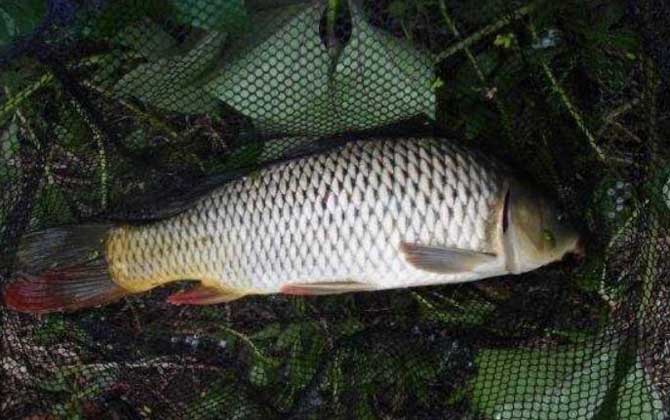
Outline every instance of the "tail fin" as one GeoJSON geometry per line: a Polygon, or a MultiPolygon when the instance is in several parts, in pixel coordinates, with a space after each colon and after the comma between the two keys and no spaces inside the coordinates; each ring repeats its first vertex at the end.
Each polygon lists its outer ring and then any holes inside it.
{"type": "Polygon", "coordinates": [[[6,306],[11,309],[22,312],[37,313],[68,311],[104,304],[119,299],[129,293],[114,283],[110,275],[104,255],[104,240],[111,226],[100,224],[62,227],[50,229],[26,235],[19,247],[18,256],[18,271],[14,279],[3,289],[3,299],[6,306]]]}

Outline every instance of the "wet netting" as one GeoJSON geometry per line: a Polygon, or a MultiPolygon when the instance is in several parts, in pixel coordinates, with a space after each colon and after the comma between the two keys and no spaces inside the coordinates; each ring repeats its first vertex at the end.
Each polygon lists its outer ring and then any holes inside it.
{"type": "Polygon", "coordinates": [[[12,280],[18,245],[27,232],[103,218],[143,223],[210,184],[257,172],[264,165],[371,137],[439,136],[479,150],[505,163],[557,201],[572,221],[588,234],[586,258],[559,262],[526,274],[459,284],[320,297],[254,296],[212,306],[173,306],[166,296],[191,285],[180,282],[96,308],[44,315],[21,314],[0,306],[0,418],[5,419],[169,419],[379,418],[384,419],[664,419],[670,415],[670,170],[667,133],[670,126],[670,12],[662,0],[521,1],[393,0],[3,0],[0,4],[0,285],[12,280]]]}

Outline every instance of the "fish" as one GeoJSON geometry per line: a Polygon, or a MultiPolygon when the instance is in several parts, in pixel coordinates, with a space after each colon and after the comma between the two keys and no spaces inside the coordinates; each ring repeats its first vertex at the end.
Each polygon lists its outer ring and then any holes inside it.
{"type": "Polygon", "coordinates": [[[441,138],[419,137],[399,139],[379,138],[350,142],[323,152],[269,165],[251,176],[243,176],[219,185],[176,213],[147,223],[92,223],[51,228],[25,235],[19,247],[16,273],[3,290],[4,304],[12,310],[33,313],[71,311],[110,303],[128,295],[143,293],[172,282],[187,280],[198,282],[194,287],[174,293],[167,298],[171,304],[203,305],[230,302],[245,296],[277,294],[310,296],[385,290],[467,282],[496,276],[524,273],[562,259],[567,255],[583,253],[582,235],[561,216],[556,203],[513,174],[509,168],[475,150],[441,138]]]}

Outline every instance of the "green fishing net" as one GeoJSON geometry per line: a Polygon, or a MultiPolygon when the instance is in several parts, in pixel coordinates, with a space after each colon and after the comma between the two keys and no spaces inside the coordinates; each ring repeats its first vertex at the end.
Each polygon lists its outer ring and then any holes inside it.
{"type": "Polygon", "coordinates": [[[548,1],[364,0],[3,0],[0,4],[0,284],[10,281],[21,236],[44,228],[102,218],[141,221],[159,216],[204,186],[254,172],[265,165],[371,137],[440,136],[480,150],[510,165],[560,203],[563,211],[590,236],[584,261],[564,261],[521,276],[507,276],[463,284],[310,298],[279,296],[252,297],[214,306],[178,307],[165,302],[167,295],[190,285],[176,284],[103,307],[62,314],[36,316],[0,309],[0,417],[4,419],[272,419],[276,418],[483,419],[666,419],[670,414],[670,170],[667,133],[670,126],[670,12],[662,0],[588,0],[548,1]]]}

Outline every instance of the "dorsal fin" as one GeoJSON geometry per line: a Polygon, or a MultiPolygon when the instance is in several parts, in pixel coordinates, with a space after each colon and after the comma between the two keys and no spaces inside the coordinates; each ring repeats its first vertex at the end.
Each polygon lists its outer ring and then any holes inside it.
{"type": "Polygon", "coordinates": [[[135,225],[150,223],[177,215],[191,208],[197,201],[221,186],[247,175],[251,170],[241,170],[189,181],[184,185],[150,193],[131,203],[123,202],[125,208],[113,209],[104,214],[97,216],[94,220],[129,223],[135,225]]]}

